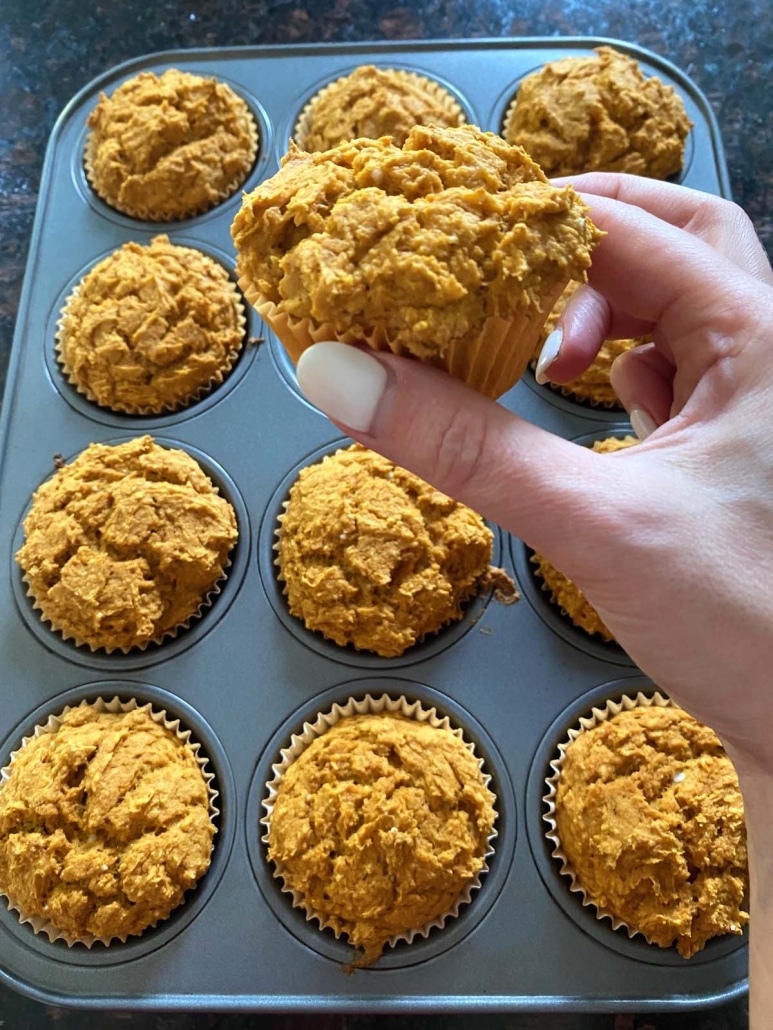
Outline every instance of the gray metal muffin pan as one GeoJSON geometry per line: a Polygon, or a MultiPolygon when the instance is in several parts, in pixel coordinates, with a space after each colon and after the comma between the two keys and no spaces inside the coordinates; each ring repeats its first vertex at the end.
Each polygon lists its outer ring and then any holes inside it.
{"type": "MultiPolygon", "coordinates": [[[[437,79],[455,92],[472,122],[496,132],[521,77],[546,62],[610,42],[639,59],[645,71],[675,85],[693,122],[682,181],[698,189],[729,196],[727,172],[716,122],[705,98],[685,75],[655,55],[619,40],[521,39],[194,50],[147,55],[113,69],[81,91],[61,114],[49,143],[2,414],[1,548],[6,564],[0,609],[3,674],[0,683],[0,766],[36,722],[82,697],[130,695],[166,708],[191,729],[212,761],[222,806],[211,870],[168,921],[125,944],[72,948],[36,935],[0,902],[0,974],[10,986],[46,1002],[95,1007],[397,1012],[429,1011],[691,1009],[725,1001],[746,991],[747,937],[716,939],[689,962],[602,923],[568,891],[544,839],[542,794],[549,761],[569,726],[596,701],[650,684],[620,648],[593,640],[566,621],[533,581],[524,544],[497,530],[498,560],[516,577],[523,600],[507,607],[486,596],[472,604],[464,619],[394,660],[342,649],[309,632],[288,614],[272,568],[274,520],[296,471],[341,439],[335,427],[299,395],[292,368],[281,347],[250,311],[247,335],[266,341],[247,346],[230,377],[206,399],[174,415],[143,419],[113,414],[86,401],[65,382],[53,354],[57,313],[73,286],[94,263],[128,240],[147,242],[158,232],[211,254],[233,272],[234,256],[229,229],[241,200],[239,194],[202,216],[175,223],[148,224],[115,213],[91,192],[81,167],[87,117],[99,97],[139,71],[175,67],[225,80],[247,99],[259,122],[262,148],[245,190],[273,173],[299,110],[319,86],[365,62],[413,70],[437,79]],[[495,855],[479,892],[445,928],[388,951],[374,968],[345,975],[352,950],[294,910],[272,877],[259,838],[263,788],[279,750],[305,718],[351,696],[384,691],[434,704],[474,741],[492,777],[500,811],[495,855]],[[92,442],[118,442],[147,432],[163,443],[189,448],[235,505],[241,533],[226,586],[209,611],[171,642],[127,655],[96,654],[60,640],[33,611],[13,558],[32,491],[53,472],[55,454],[71,458],[92,442]]],[[[529,372],[500,403],[561,436],[586,441],[623,428],[624,414],[593,409],[537,385],[529,372]]]]}

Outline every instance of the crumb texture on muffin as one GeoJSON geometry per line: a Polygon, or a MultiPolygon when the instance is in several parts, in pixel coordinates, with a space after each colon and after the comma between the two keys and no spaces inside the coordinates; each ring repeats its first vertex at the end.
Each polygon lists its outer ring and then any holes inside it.
{"type": "Polygon", "coordinates": [[[580,734],[568,745],[557,784],[555,808],[556,832],[568,864],[588,899],[661,947],[675,946],[682,957],[692,957],[715,935],[741,932],[749,917],[742,907],[748,890],[744,810],[736,774],[715,733],[675,706],[652,705],[619,712],[580,734]]]}
{"type": "Polygon", "coordinates": [[[244,341],[244,311],[240,298],[225,269],[210,257],[192,248],[172,244],[166,235],[158,235],[146,246],[130,241],[100,262],[81,280],[64,307],[57,340],[57,353],[70,381],[88,397],[103,407],[130,413],[157,413],[178,408],[221,380],[234,361],[244,341]]]}
{"type": "Polygon", "coordinates": [[[158,446],[149,435],[116,445],[92,444],[37,489],[24,524],[24,542],[16,556],[29,591],[44,617],[67,638],[72,637],[94,649],[123,650],[157,641],[195,615],[224,573],[229,554],[238,537],[234,509],[219,493],[197,462],[184,451],[158,446]]]}
{"type": "Polygon", "coordinates": [[[312,99],[302,113],[294,139],[303,150],[316,152],[330,149],[343,142],[358,138],[375,139],[389,135],[397,146],[402,146],[414,125],[458,126],[464,122],[463,112],[453,97],[439,84],[415,73],[403,70],[364,65],[326,86],[312,99]]]}
{"type": "Polygon", "coordinates": [[[584,279],[591,251],[602,235],[586,217],[587,208],[571,186],[554,187],[522,150],[474,127],[416,126],[400,148],[387,139],[353,141],[314,155],[292,146],[279,171],[246,196],[232,226],[240,285],[252,303],[269,302],[290,319],[331,327],[337,338],[367,340],[382,330],[392,347],[426,361],[443,355],[452,343],[479,333],[489,317],[508,319],[525,312],[539,312],[541,329],[546,294],[553,298],[570,278],[584,279]]]}
{"type": "Polygon", "coordinates": [[[97,194],[111,206],[128,215],[149,220],[170,220],[188,217],[207,210],[232,194],[244,183],[255,161],[258,142],[257,127],[246,103],[229,86],[213,77],[203,77],[171,68],[159,76],[146,70],[121,84],[110,96],[103,93],[89,117],[85,159],[87,178],[97,194]]]}
{"type": "Polygon", "coordinates": [[[82,705],[64,714],[55,732],[43,732],[28,741],[14,756],[0,792],[0,888],[26,917],[35,916],[49,921],[55,929],[75,940],[121,938],[138,933],[168,916],[209,867],[215,829],[211,819],[207,785],[192,748],[143,709],[114,712],[97,710],[93,705],[82,705]]]}
{"type": "Polygon", "coordinates": [[[289,765],[280,781],[269,823],[268,858],[277,863],[287,887],[302,896],[304,908],[338,932],[346,933],[351,943],[365,952],[361,965],[375,961],[391,937],[423,927],[448,912],[482,870],[495,820],[494,797],[486,784],[477,759],[454,732],[394,713],[348,715],[315,740],[289,765]]]}
{"type": "Polygon", "coordinates": [[[616,171],[664,179],[679,172],[683,164],[686,139],[691,125],[682,100],[674,88],[655,76],[647,78],[635,59],[608,46],[600,46],[593,56],[567,57],[548,64],[522,81],[514,103],[505,120],[504,135],[509,142],[523,146],[548,176],[561,176],[596,170],[616,171]]]}
{"type": "Polygon", "coordinates": [[[288,503],[280,521],[277,562],[291,613],[341,646],[350,645],[388,657],[398,656],[424,636],[463,616],[463,603],[485,586],[492,556],[493,535],[480,516],[387,459],[356,444],[302,469],[290,492],[288,503]]]}

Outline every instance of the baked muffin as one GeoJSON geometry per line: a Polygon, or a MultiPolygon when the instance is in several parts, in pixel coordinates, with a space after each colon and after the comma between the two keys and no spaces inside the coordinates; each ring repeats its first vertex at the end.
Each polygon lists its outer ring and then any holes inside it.
{"type": "Polygon", "coordinates": [[[0,889],[22,918],[53,937],[88,943],[139,934],[169,916],[209,868],[215,827],[211,818],[210,791],[197,752],[184,734],[145,707],[99,703],[69,709],[25,740],[5,770],[0,792],[0,889]]]}
{"type": "MultiPolygon", "coordinates": [[[[542,589],[550,593],[551,599],[574,624],[590,635],[597,635],[607,642],[614,641],[614,637],[606,626],[598,613],[578,587],[539,552],[534,552],[530,559],[535,566],[535,575],[542,581],[542,589]]],[[[621,438],[613,437],[595,441],[591,449],[599,453],[608,453],[623,449],[638,443],[638,439],[632,435],[621,438]]]]}
{"type": "Polygon", "coordinates": [[[470,900],[469,892],[485,869],[496,817],[495,800],[473,750],[450,728],[385,710],[378,713],[347,714],[311,741],[282,771],[266,817],[268,857],[298,906],[363,952],[356,966],[374,963],[387,943],[395,938],[410,939],[456,914],[460,902],[470,900]]]}
{"type": "Polygon", "coordinates": [[[245,338],[245,315],[241,300],[225,269],[210,257],[192,248],[172,244],[166,235],[158,235],[146,246],[129,241],[94,267],[77,285],[62,311],[57,338],[57,356],[70,382],[87,398],[113,411],[149,415],[174,410],[194,401],[223,380],[237,358],[245,338]]]}
{"type": "Polygon", "coordinates": [[[190,454],[158,445],[148,435],[115,445],[92,444],[38,488],[24,522],[24,543],[15,555],[29,592],[43,619],[66,638],[95,649],[126,651],[155,643],[184,626],[208,604],[222,579],[238,534],[234,511],[190,454]]]}
{"type": "Polygon", "coordinates": [[[600,46],[594,56],[567,57],[548,64],[522,81],[515,99],[507,113],[502,136],[511,143],[523,146],[549,177],[599,170],[622,172],[662,179],[677,174],[683,166],[686,138],[692,125],[679,95],[655,75],[646,79],[637,60],[608,46],[600,46]]]}
{"type": "MultiPolygon", "coordinates": [[[[648,341],[648,336],[647,337],[607,340],[602,344],[594,360],[582,374],[565,384],[547,383],[548,388],[559,392],[565,396],[585,401],[592,405],[610,409],[623,408],[610,382],[610,373],[613,362],[622,353],[648,341]]],[[[547,319],[531,361],[531,367],[535,368],[543,346],[548,336],[552,332],[570,297],[581,283],[571,281],[558,299],[547,319]]]]}
{"type": "Polygon", "coordinates": [[[605,916],[663,948],[674,947],[687,959],[702,949],[710,938],[727,933],[741,933],[749,918],[743,907],[748,890],[747,856],[743,805],[736,774],[715,733],[676,706],[662,703],[612,706],[575,732],[556,765],[552,798],[555,852],[577,889],[605,916]]]}
{"type": "Polygon", "coordinates": [[[278,530],[277,564],[291,614],[301,619],[308,628],[343,646],[350,645],[388,657],[398,656],[421,639],[464,615],[464,603],[488,584],[494,536],[479,515],[378,454],[356,444],[301,470],[291,489],[278,530]]]}
{"type": "Polygon", "coordinates": [[[358,138],[375,139],[390,135],[394,144],[401,147],[414,125],[459,126],[465,121],[463,111],[451,94],[436,82],[416,73],[371,65],[362,65],[349,74],[338,78],[318,92],[302,111],[295,128],[294,140],[301,149],[316,152],[328,150],[346,141],[358,138]]]}
{"type": "Polygon", "coordinates": [[[147,71],[128,79],[109,96],[103,94],[88,119],[89,132],[85,152],[85,171],[91,187],[107,204],[128,216],[151,221],[168,221],[187,218],[210,209],[234,193],[244,183],[255,162],[258,146],[258,128],[246,103],[225,83],[172,68],[160,75],[147,71]]]}
{"type": "Polygon", "coordinates": [[[242,290],[295,360],[316,341],[333,339],[411,356],[442,368],[490,396],[500,396],[516,382],[527,365],[547,314],[570,278],[584,279],[591,251],[602,235],[586,217],[587,208],[571,186],[554,187],[522,150],[473,126],[450,128],[415,126],[401,148],[388,139],[352,141],[313,155],[291,145],[280,170],[245,197],[231,230],[238,253],[237,271],[242,290]]]}

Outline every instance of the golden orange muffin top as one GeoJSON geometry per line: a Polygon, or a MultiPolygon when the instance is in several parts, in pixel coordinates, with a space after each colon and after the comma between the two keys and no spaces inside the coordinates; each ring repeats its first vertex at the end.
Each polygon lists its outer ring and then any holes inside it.
{"type": "Polygon", "coordinates": [[[213,207],[236,191],[244,183],[254,163],[258,147],[257,126],[244,100],[224,82],[171,68],[159,76],[146,70],[121,84],[110,96],[103,94],[89,117],[85,159],[88,180],[100,197],[122,213],[142,219],[163,221],[189,217],[213,207]]]}
{"type": "Polygon", "coordinates": [[[129,241],[98,264],[84,277],[68,299],[59,326],[57,353],[69,380],[91,400],[112,410],[145,414],[173,410],[198,397],[202,391],[221,381],[243,345],[245,314],[237,292],[225,269],[210,257],[192,248],[172,244],[166,235],[158,235],[146,246],[129,241]]]}
{"type": "MultiPolygon", "coordinates": [[[[614,637],[605,624],[598,613],[575,583],[562,573],[540,553],[535,552],[530,559],[536,567],[536,574],[542,579],[545,589],[550,592],[552,601],[570,618],[573,623],[590,634],[597,634],[607,641],[613,641],[614,637]]],[[[636,436],[629,435],[621,438],[610,437],[594,442],[591,449],[599,453],[610,453],[627,448],[639,442],[636,436]]]]}
{"type": "Polygon", "coordinates": [[[208,788],[194,752],[184,741],[143,709],[112,713],[85,704],[64,713],[55,732],[43,732],[26,743],[11,761],[7,780],[0,788],[0,888],[24,914],[48,920],[59,931],[75,939],[123,937],[136,934],[168,916],[209,867],[215,828],[211,820],[208,788]]]}
{"type": "Polygon", "coordinates": [[[600,46],[594,56],[567,57],[548,64],[522,81],[512,108],[506,117],[504,138],[524,147],[548,176],[560,176],[598,170],[617,171],[663,179],[681,171],[686,140],[691,124],[682,101],[674,89],[655,76],[646,79],[636,59],[607,46],[600,46]]]}
{"type": "MultiPolygon", "coordinates": [[[[560,384],[548,383],[552,389],[556,389],[566,396],[571,396],[588,401],[593,404],[618,408],[622,406],[610,382],[610,371],[613,362],[620,354],[648,341],[649,337],[639,337],[604,341],[593,361],[584,372],[568,383],[560,384]]],[[[547,317],[545,324],[531,362],[535,366],[546,339],[556,326],[558,319],[563,312],[570,297],[581,284],[576,281],[570,281],[547,317]]]]}
{"type": "Polygon", "coordinates": [[[418,74],[402,70],[363,65],[326,86],[305,106],[296,126],[295,140],[302,149],[316,152],[330,149],[343,142],[358,138],[375,139],[389,135],[397,146],[402,146],[413,126],[431,124],[455,127],[464,121],[464,115],[456,100],[439,84],[418,74]]]}
{"type": "Polygon", "coordinates": [[[368,338],[381,329],[409,354],[426,359],[443,353],[450,343],[479,332],[488,317],[512,318],[515,313],[542,309],[543,298],[570,278],[582,279],[601,234],[586,217],[587,208],[571,186],[554,187],[522,150],[472,126],[452,128],[415,126],[401,148],[386,139],[350,141],[322,153],[309,154],[291,146],[279,172],[246,196],[232,226],[241,287],[252,303],[271,302],[290,318],[334,327],[337,334],[368,338]]]}
{"type": "Polygon", "coordinates": [[[44,618],[65,636],[94,649],[125,650],[157,642],[195,615],[222,576],[238,534],[234,511],[194,459],[182,450],[161,447],[148,435],[116,445],[92,444],[37,489],[24,522],[24,543],[16,555],[30,593],[44,618]]]}
{"type": "Polygon", "coordinates": [[[398,656],[417,641],[463,615],[463,603],[488,584],[493,536],[480,515],[431,487],[415,475],[356,443],[300,470],[280,522],[277,562],[291,613],[341,646],[350,645],[388,657],[398,656]]]}
{"type": "Polygon", "coordinates": [[[346,716],[315,740],[290,764],[279,782],[269,822],[268,855],[289,888],[301,896],[303,907],[365,952],[360,966],[376,960],[390,937],[421,928],[452,909],[483,868],[495,820],[494,799],[475,756],[455,732],[395,714],[386,713],[346,716]]]}
{"type": "Polygon", "coordinates": [[[560,846],[588,899],[661,947],[675,946],[682,956],[690,958],[716,935],[741,932],[749,917],[742,907],[748,890],[747,855],[743,804],[735,770],[714,732],[674,705],[664,707],[653,705],[624,710],[583,732],[568,746],[557,784],[555,819],[560,846]]]}

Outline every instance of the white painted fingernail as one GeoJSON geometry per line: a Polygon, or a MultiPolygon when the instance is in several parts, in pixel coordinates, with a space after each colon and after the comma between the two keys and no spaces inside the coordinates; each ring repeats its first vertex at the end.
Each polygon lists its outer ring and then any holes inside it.
{"type": "Polygon", "coordinates": [[[543,385],[549,381],[549,377],[546,373],[549,368],[558,357],[563,338],[563,331],[562,327],[558,327],[549,334],[544,343],[535,370],[535,377],[538,384],[543,385]]]}
{"type": "Polygon", "coordinates": [[[629,416],[633,430],[640,441],[645,439],[658,428],[656,423],[645,409],[638,407],[633,407],[630,412],[629,416]]]}
{"type": "Polygon", "coordinates": [[[371,426],[387,382],[387,371],[376,358],[354,346],[337,342],[320,342],[312,345],[303,352],[297,364],[296,373],[299,386],[308,400],[330,417],[356,430],[367,431],[371,426]]]}

